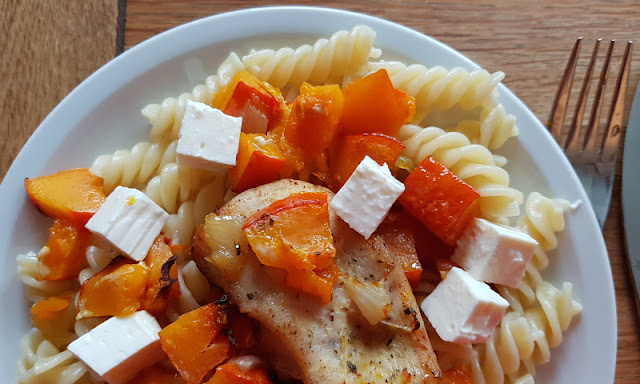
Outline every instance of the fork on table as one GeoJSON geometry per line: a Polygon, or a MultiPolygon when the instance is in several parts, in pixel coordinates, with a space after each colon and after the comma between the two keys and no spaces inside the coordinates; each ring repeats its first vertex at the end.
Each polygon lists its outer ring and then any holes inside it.
{"type": "Polygon", "coordinates": [[[559,144],[572,164],[581,181],[593,208],[601,228],[603,227],[609,208],[616,169],[616,157],[621,139],[621,132],[627,86],[630,70],[632,42],[628,42],[624,52],[618,77],[612,96],[608,119],[604,133],[599,131],[601,113],[612,54],[615,42],[613,39],[609,44],[593,99],[588,124],[584,127],[583,121],[598,52],[602,39],[597,39],[592,54],[580,91],[576,108],[567,134],[563,135],[565,117],[582,38],[578,38],[574,46],[556,94],[549,121],[549,129],[553,137],[559,144]]]}

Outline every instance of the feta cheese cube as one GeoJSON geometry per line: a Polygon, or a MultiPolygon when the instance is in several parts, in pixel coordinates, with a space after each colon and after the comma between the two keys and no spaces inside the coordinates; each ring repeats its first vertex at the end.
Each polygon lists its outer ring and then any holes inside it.
{"type": "Polygon", "coordinates": [[[476,280],[469,274],[460,268],[454,267],[448,273],[445,279],[438,284],[433,292],[422,301],[421,308],[440,337],[446,341],[465,344],[472,343],[483,343],[490,337],[501,320],[508,306],[508,302],[497,293],[492,290],[487,284],[476,280]]]}
{"type": "Polygon", "coordinates": [[[127,256],[136,261],[140,261],[144,259],[154,240],[160,233],[169,216],[166,212],[142,192],[135,189],[118,186],[106,199],[94,216],[88,221],[85,227],[127,256]]]}
{"type": "Polygon", "coordinates": [[[221,171],[235,165],[239,146],[239,140],[242,124],[242,118],[229,116],[218,110],[199,102],[187,101],[176,150],[178,163],[191,167],[216,171],[221,171]]]}
{"type": "Polygon", "coordinates": [[[490,283],[496,283],[512,287],[516,287],[524,275],[526,266],[529,262],[538,243],[530,236],[516,229],[492,223],[483,219],[476,218],[473,222],[465,231],[459,240],[451,260],[462,267],[476,279],[490,283]]]}
{"type": "Polygon", "coordinates": [[[368,156],[366,155],[347,181],[330,202],[330,207],[353,229],[368,239],[377,228],[394,203],[404,191],[404,185],[392,176],[386,163],[381,166],[368,156]]]}
{"type": "Polygon", "coordinates": [[[146,311],[140,311],[126,317],[112,317],[81,337],[69,344],[67,349],[90,367],[99,378],[111,384],[127,383],[140,371],[156,363],[164,357],[158,334],[161,328],[155,318],[146,311]]]}

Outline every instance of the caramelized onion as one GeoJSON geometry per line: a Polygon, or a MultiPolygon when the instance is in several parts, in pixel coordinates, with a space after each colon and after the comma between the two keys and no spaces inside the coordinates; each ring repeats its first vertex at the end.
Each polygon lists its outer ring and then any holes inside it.
{"type": "Polygon", "coordinates": [[[207,259],[219,269],[227,274],[235,275],[240,271],[244,263],[244,259],[249,247],[248,242],[242,228],[242,223],[238,219],[231,216],[218,216],[214,214],[209,214],[205,220],[205,240],[211,252],[207,259]]]}
{"type": "Polygon", "coordinates": [[[388,315],[391,304],[390,298],[384,286],[381,282],[371,283],[364,283],[356,279],[343,279],[344,286],[348,295],[356,304],[363,315],[371,325],[375,325],[382,321],[388,315]]]}

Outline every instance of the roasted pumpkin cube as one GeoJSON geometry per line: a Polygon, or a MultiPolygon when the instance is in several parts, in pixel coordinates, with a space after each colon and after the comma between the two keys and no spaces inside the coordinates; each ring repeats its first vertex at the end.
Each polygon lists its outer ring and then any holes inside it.
{"type": "Polygon", "coordinates": [[[237,156],[236,165],[229,170],[229,175],[231,180],[232,190],[237,193],[277,180],[281,170],[285,164],[285,159],[276,145],[266,135],[241,133],[239,148],[237,156]]]}
{"type": "Polygon", "coordinates": [[[128,382],[131,384],[181,384],[185,382],[179,377],[176,371],[171,371],[167,369],[159,364],[154,365],[145,369],[128,382]]]}
{"type": "Polygon", "coordinates": [[[78,302],[78,318],[84,318],[102,316],[126,316],[134,313],[141,307],[144,300],[149,277],[149,269],[143,264],[130,264],[121,257],[117,257],[103,270],[90,278],[82,285],[78,302]]]}
{"type": "Polygon", "coordinates": [[[169,302],[178,298],[180,294],[179,284],[175,284],[178,278],[176,264],[176,258],[170,245],[170,240],[161,234],[155,240],[148,252],[144,262],[149,269],[149,276],[142,307],[157,317],[161,317],[165,312],[169,302]]]}
{"type": "Polygon", "coordinates": [[[344,109],[340,123],[339,133],[344,134],[355,134],[375,132],[395,137],[403,124],[410,121],[415,113],[415,99],[401,91],[394,89],[386,70],[382,69],[363,78],[355,80],[343,88],[344,100],[344,109]]]}
{"type": "Polygon", "coordinates": [[[246,133],[265,133],[277,124],[279,124],[285,115],[286,106],[282,97],[280,91],[261,81],[252,74],[246,71],[239,71],[232,79],[216,96],[212,102],[212,106],[221,110],[226,114],[231,116],[243,118],[242,127],[242,131],[246,133]]]}
{"type": "Polygon", "coordinates": [[[50,235],[46,245],[48,251],[42,253],[39,257],[40,262],[47,268],[47,274],[43,276],[43,280],[65,280],[77,277],[82,268],[85,257],[86,249],[90,233],[82,226],[76,224],[72,221],[67,219],[56,219],[49,231],[50,235]]]}
{"type": "Polygon", "coordinates": [[[225,322],[226,318],[215,303],[210,303],[182,315],[174,322],[165,327],[159,333],[160,341],[163,349],[184,380],[189,384],[199,384],[207,374],[219,364],[228,358],[230,344],[227,338],[219,334],[225,322]]]}
{"type": "Polygon", "coordinates": [[[32,179],[25,178],[25,187],[28,195],[36,207],[46,215],[55,219],[67,219],[78,225],[84,225],[95,214],[106,198],[103,188],[103,179],[93,175],[85,168],[65,170],[50,175],[37,177],[32,179]]]}
{"type": "Polygon", "coordinates": [[[420,221],[428,229],[449,246],[454,246],[462,233],[473,218],[480,216],[480,210],[478,202],[479,194],[471,187],[441,164],[435,161],[429,156],[409,174],[404,183],[405,189],[399,200],[406,210],[420,221]]]}
{"type": "Polygon", "coordinates": [[[306,269],[296,270],[289,270],[287,273],[287,285],[302,292],[308,293],[319,297],[324,304],[329,303],[331,300],[332,289],[340,274],[340,273],[334,261],[332,261],[328,267],[311,270],[306,269]]]}
{"type": "Polygon", "coordinates": [[[336,137],[331,145],[329,152],[329,183],[332,190],[336,191],[340,189],[363,159],[368,156],[381,165],[385,163],[391,168],[395,163],[398,157],[404,149],[404,145],[398,140],[392,137],[386,135],[375,133],[363,133],[365,134],[347,135],[336,137]]]}
{"type": "Polygon", "coordinates": [[[214,376],[205,384],[270,384],[271,382],[265,369],[257,366],[250,367],[247,369],[240,368],[237,364],[230,362],[217,367],[214,376]]]}
{"type": "Polygon", "coordinates": [[[328,171],[327,158],[327,150],[332,141],[342,114],[344,101],[342,93],[337,85],[314,86],[304,83],[300,89],[300,94],[292,104],[290,113],[285,123],[276,127],[269,133],[287,160],[284,176],[286,176],[289,170],[298,172],[303,175],[309,175],[313,173],[320,175],[326,175],[328,171]]]}

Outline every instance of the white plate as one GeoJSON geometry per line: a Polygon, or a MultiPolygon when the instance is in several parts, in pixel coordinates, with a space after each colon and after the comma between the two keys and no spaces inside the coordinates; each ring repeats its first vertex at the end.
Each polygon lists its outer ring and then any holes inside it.
{"type": "MultiPolygon", "coordinates": [[[[19,339],[30,327],[28,305],[23,297],[23,288],[16,275],[15,255],[30,250],[38,250],[45,242],[50,221],[37,212],[28,199],[23,186],[24,178],[47,174],[66,168],[88,166],[97,155],[132,146],[136,142],[148,138],[149,124],[140,114],[140,109],[148,103],[189,91],[209,73],[213,73],[232,49],[242,55],[255,46],[278,48],[303,42],[312,43],[319,36],[328,36],[335,31],[366,23],[377,31],[375,46],[383,49],[385,55],[393,54],[406,57],[408,61],[428,65],[461,66],[471,70],[478,66],[461,54],[439,42],[400,25],[366,15],[322,8],[278,7],[253,9],[218,15],[190,23],[164,33],[129,50],[93,74],[64,99],[41,124],[17,157],[0,187],[0,298],[2,307],[0,318],[0,382],[15,383],[15,368],[19,353],[19,339]]],[[[500,152],[509,156],[512,185],[526,193],[533,190],[583,203],[578,209],[568,214],[567,230],[560,235],[560,245],[545,276],[555,282],[573,281],[575,297],[584,304],[584,311],[568,332],[561,346],[553,350],[551,363],[538,369],[537,383],[612,383],[615,369],[617,324],[612,278],[604,241],[583,189],[571,167],[541,123],[524,104],[505,87],[500,85],[501,101],[509,113],[516,115],[521,134],[517,140],[511,140],[500,152]]]]}

